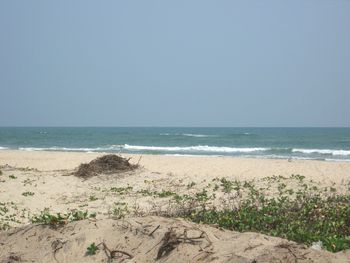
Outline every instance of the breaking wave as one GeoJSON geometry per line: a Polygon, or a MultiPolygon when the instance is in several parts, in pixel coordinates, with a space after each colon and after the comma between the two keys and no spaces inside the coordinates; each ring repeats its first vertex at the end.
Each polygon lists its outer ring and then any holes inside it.
{"type": "Polygon", "coordinates": [[[181,136],[194,137],[201,138],[214,137],[218,137],[218,135],[213,135],[199,134],[183,133],[162,133],[159,135],[164,136],[181,136]]]}
{"type": "MultiPolygon", "coordinates": [[[[192,146],[158,146],[136,145],[122,144],[124,145],[109,145],[98,147],[71,147],[60,147],[56,146],[50,147],[21,147],[16,149],[27,151],[47,151],[98,152],[149,152],[169,154],[189,155],[193,154],[198,155],[229,155],[245,157],[262,157],[271,158],[313,159],[328,160],[329,158],[334,159],[338,158],[343,160],[348,159],[350,160],[350,150],[319,149],[286,148],[272,148],[260,147],[239,147],[217,146],[202,145],[192,146]]],[[[0,150],[11,149],[9,148],[0,146],[0,150]]]]}
{"type": "Polygon", "coordinates": [[[18,148],[19,150],[28,151],[65,151],[86,152],[90,152],[111,151],[121,149],[121,147],[109,146],[111,147],[105,147],[87,148],[75,148],[59,147],[53,146],[55,147],[22,147],[18,148]]]}
{"type": "Polygon", "coordinates": [[[312,154],[324,154],[331,155],[336,156],[334,155],[342,156],[346,156],[350,155],[350,150],[340,150],[322,149],[292,149],[292,152],[295,153],[312,154]]]}
{"type": "Polygon", "coordinates": [[[242,153],[257,152],[271,150],[268,148],[247,148],[225,147],[220,147],[214,146],[200,145],[196,146],[178,147],[176,146],[172,147],[150,146],[140,146],[124,144],[124,149],[130,150],[143,151],[141,150],[148,151],[163,151],[170,152],[168,151],[175,152],[208,152],[235,153],[242,153]]]}

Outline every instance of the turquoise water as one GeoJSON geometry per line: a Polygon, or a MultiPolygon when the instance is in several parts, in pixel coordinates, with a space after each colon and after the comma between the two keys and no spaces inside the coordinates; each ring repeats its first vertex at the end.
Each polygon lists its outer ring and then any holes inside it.
{"type": "Polygon", "coordinates": [[[350,160],[350,128],[125,128],[101,128],[51,128],[40,127],[36,128],[0,128],[0,149],[17,149],[29,151],[39,151],[43,150],[60,151],[101,152],[142,153],[180,155],[206,155],[274,158],[312,159],[331,160],[350,160]]]}

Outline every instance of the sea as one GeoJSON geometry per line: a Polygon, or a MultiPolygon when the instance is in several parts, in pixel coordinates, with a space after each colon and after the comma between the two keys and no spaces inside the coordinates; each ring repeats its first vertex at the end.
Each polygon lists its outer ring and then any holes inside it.
{"type": "Polygon", "coordinates": [[[0,127],[0,150],[13,149],[25,151],[67,151],[91,153],[96,152],[117,153],[152,154],[163,155],[222,156],[281,159],[306,159],[332,161],[350,161],[350,128],[213,128],[168,127],[46,127],[0,127]]]}

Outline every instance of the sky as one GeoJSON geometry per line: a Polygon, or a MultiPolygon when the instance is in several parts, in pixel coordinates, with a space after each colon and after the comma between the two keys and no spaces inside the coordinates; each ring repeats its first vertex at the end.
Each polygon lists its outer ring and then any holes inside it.
{"type": "Polygon", "coordinates": [[[302,127],[350,126],[350,0],[271,0],[209,1],[203,0],[151,1],[96,1],[82,0],[38,1],[0,0],[0,126],[219,126],[240,127],[295,126],[302,127]]]}

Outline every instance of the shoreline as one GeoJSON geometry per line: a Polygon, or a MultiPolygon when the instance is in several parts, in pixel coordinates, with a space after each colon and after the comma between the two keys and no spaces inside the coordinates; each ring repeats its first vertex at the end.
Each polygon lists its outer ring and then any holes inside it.
{"type": "Polygon", "coordinates": [[[125,144],[123,145],[113,145],[106,147],[85,148],[55,147],[17,147],[13,148],[0,146],[0,151],[17,151],[40,152],[70,152],[96,154],[109,154],[146,155],[177,156],[210,157],[222,157],[262,159],[285,160],[308,160],[338,162],[350,162],[350,159],[345,157],[350,155],[350,150],[334,149],[321,149],[287,148],[266,148],[252,147],[250,148],[240,147],[210,146],[204,145],[177,147],[172,146],[167,147],[159,146],[138,146],[125,144]],[[273,153],[277,150],[283,150],[290,151],[290,153],[273,153]],[[252,153],[260,150],[266,154],[260,153],[252,153]]]}

